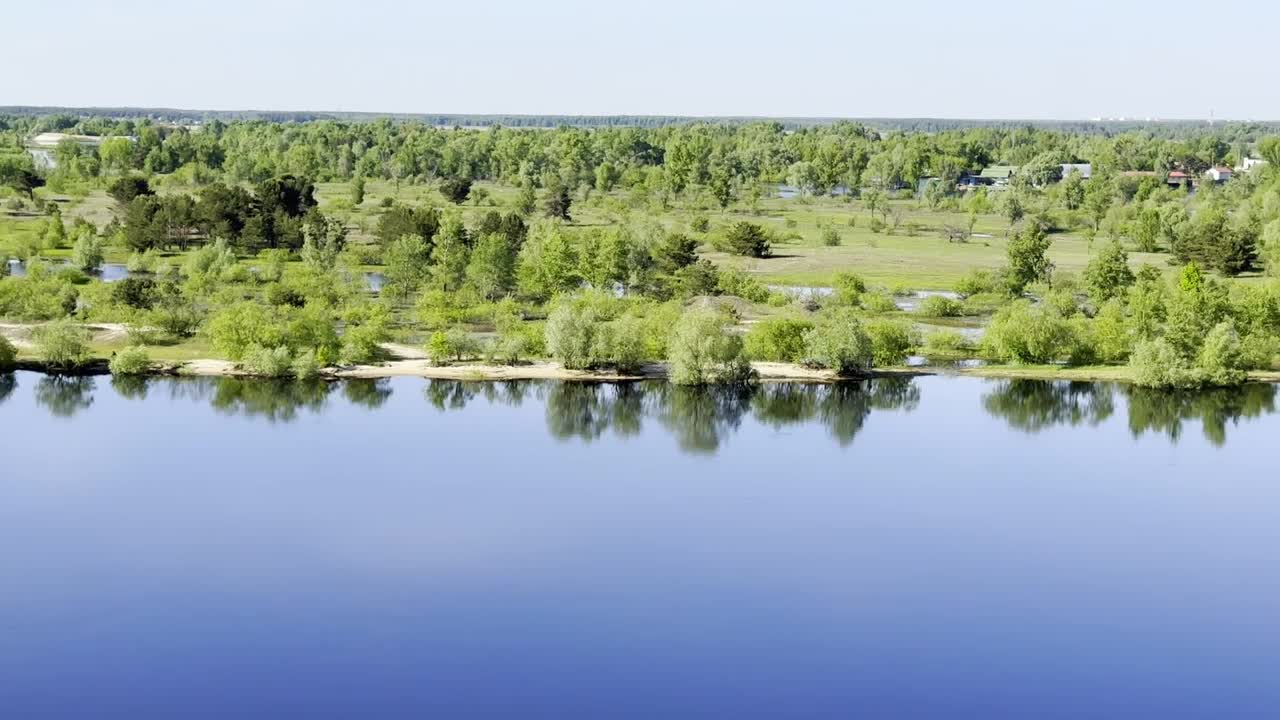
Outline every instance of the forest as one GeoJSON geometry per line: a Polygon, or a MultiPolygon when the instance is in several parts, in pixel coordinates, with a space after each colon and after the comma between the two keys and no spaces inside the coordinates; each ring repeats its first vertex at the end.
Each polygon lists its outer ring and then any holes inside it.
{"type": "Polygon", "coordinates": [[[444,116],[397,118],[40,111],[17,109],[0,117],[0,254],[0,365],[31,361],[66,371],[98,360],[122,375],[217,359],[246,374],[311,376],[412,358],[440,366],[486,368],[551,363],[570,371],[630,375],[656,371],[681,384],[743,383],[772,365],[822,370],[835,378],[915,367],[993,374],[1117,379],[1155,387],[1223,386],[1273,376],[1280,344],[1280,135],[1267,124],[970,122],[444,116]]]}

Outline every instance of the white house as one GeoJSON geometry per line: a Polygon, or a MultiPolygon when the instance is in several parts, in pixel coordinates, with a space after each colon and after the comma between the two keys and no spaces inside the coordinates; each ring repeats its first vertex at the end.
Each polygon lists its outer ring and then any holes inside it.
{"type": "Polygon", "coordinates": [[[1224,166],[1217,166],[1209,169],[1206,173],[1207,176],[1216,183],[1222,183],[1231,179],[1233,172],[1231,169],[1224,166]]]}
{"type": "Polygon", "coordinates": [[[1061,174],[1064,179],[1073,171],[1078,172],[1081,178],[1086,180],[1091,178],[1092,171],[1092,167],[1090,163],[1068,163],[1061,165],[1061,174]]]}
{"type": "Polygon", "coordinates": [[[1259,158],[1245,157],[1237,167],[1236,172],[1249,172],[1259,166],[1267,164],[1267,161],[1259,158]]]}

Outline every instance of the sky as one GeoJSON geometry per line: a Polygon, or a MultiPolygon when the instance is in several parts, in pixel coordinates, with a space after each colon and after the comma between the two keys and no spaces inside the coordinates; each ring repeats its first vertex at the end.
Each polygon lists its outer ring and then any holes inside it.
{"type": "Polygon", "coordinates": [[[465,0],[418,2],[383,0],[226,0],[178,3],[128,0],[64,0],[56,4],[20,2],[4,10],[8,68],[0,77],[0,105],[101,106],[434,113],[593,114],[1080,119],[1096,117],[1280,119],[1280,95],[1274,85],[1274,28],[1280,27],[1280,4],[1263,0],[1080,0],[1054,3],[1041,0],[880,0],[876,2],[640,0],[465,0]]]}

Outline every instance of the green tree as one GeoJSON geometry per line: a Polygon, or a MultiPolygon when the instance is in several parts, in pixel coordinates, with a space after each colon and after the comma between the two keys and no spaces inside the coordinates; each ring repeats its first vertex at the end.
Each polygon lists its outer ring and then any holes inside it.
{"type": "Polygon", "coordinates": [[[672,330],[668,343],[669,376],[672,383],[679,385],[701,385],[719,383],[739,383],[748,380],[753,374],[745,355],[743,338],[732,330],[733,318],[714,310],[695,308],[682,314],[672,330]]]}
{"type": "Polygon", "coordinates": [[[1031,222],[1013,234],[1008,243],[1006,252],[1008,261],[1007,282],[1008,290],[1013,294],[1021,294],[1028,284],[1048,280],[1054,266],[1047,256],[1047,252],[1052,243],[1043,225],[1037,222],[1031,222]]]}
{"type": "Polygon", "coordinates": [[[1110,299],[1122,296],[1133,283],[1135,278],[1128,264],[1128,255],[1119,241],[1115,240],[1103,247],[1089,262],[1085,271],[1085,282],[1091,298],[1100,305],[1110,299]]]}
{"type": "Polygon", "coordinates": [[[726,248],[734,254],[751,257],[760,258],[768,257],[771,253],[771,245],[767,231],[761,225],[745,221],[735,222],[726,232],[725,241],[726,248]]]}
{"type": "Polygon", "coordinates": [[[351,193],[350,197],[351,201],[354,206],[359,206],[364,202],[366,181],[363,174],[354,177],[351,183],[351,193]]]}
{"type": "Polygon", "coordinates": [[[864,373],[872,367],[874,360],[874,349],[872,341],[855,312],[849,308],[837,308],[828,312],[806,335],[805,342],[808,360],[812,364],[832,370],[841,375],[853,375],[864,373]]]}
{"type": "Polygon", "coordinates": [[[455,177],[442,180],[439,187],[440,194],[446,199],[456,205],[463,203],[471,193],[472,185],[472,179],[464,177],[455,177]]]}

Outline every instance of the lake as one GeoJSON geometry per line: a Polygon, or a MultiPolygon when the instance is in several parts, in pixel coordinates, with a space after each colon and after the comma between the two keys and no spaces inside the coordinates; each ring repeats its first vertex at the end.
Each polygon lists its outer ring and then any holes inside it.
{"type": "Polygon", "coordinates": [[[0,587],[0,705],[6,717],[1035,718],[1269,718],[1280,705],[1280,562],[1280,483],[1274,446],[1280,430],[1274,385],[1180,396],[1106,385],[927,377],[828,386],[777,384],[750,390],[690,390],[661,384],[469,383],[402,379],[327,384],[221,379],[56,378],[23,372],[0,376],[0,587]]]}

